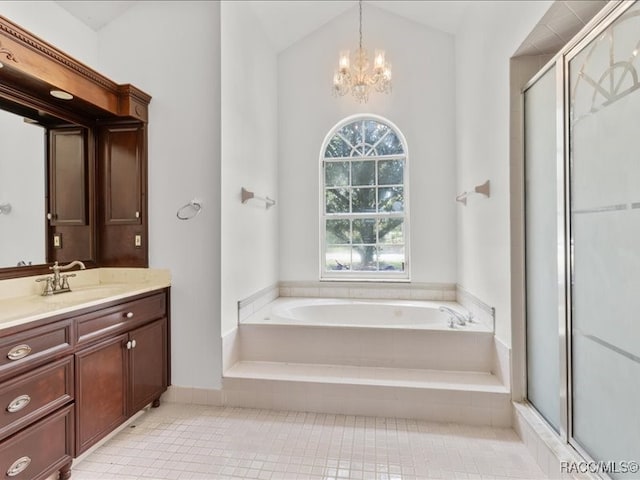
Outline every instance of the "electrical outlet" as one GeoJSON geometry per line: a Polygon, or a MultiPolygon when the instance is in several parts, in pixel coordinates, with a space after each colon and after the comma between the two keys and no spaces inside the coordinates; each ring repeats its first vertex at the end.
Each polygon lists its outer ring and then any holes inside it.
{"type": "Polygon", "coordinates": [[[141,235],[137,234],[135,235],[134,244],[136,248],[141,248],[142,246],[142,242],[141,235]]]}
{"type": "Polygon", "coordinates": [[[58,249],[62,248],[62,234],[58,233],[53,235],[53,247],[58,249]]]}

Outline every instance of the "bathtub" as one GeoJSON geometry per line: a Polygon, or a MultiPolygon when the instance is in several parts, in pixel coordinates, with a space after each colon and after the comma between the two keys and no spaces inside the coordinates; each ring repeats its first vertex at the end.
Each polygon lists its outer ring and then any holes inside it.
{"type": "Polygon", "coordinates": [[[490,331],[485,325],[477,322],[468,323],[464,326],[457,325],[453,328],[449,327],[449,315],[438,310],[440,306],[447,306],[466,315],[468,311],[460,305],[454,302],[413,301],[403,300],[377,300],[314,298],[280,297],[240,322],[244,324],[265,324],[280,325],[352,327],[424,330],[452,330],[482,332],[490,331]]]}

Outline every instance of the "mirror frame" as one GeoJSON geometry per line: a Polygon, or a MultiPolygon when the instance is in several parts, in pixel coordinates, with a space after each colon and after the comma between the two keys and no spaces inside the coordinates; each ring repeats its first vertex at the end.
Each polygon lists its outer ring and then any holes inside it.
{"type": "MultiPolygon", "coordinates": [[[[118,84],[0,15],[0,64],[0,101],[28,110],[41,111],[87,129],[90,137],[89,142],[90,148],[96,148],[98,127],[115,122],[134,121],[146,124],[148,120],[148,105],[152,97],[130,84],[118,84]],[[61,100],[51,96],[50,90],[60,90],[73,96],[72,100],[61,100]]],[[[0,280],[50,273],[49,263],[40,265],[0,268],[0,280]]],[[[88,267],[100,267],[97,258],[88,259],[88,267]]],[[[95,247],[96,229],[95,223],[92,227],[92,240],[95,247]]],[[[96,154],[92,150],[87,159],[93,162],[96,154]]]]}

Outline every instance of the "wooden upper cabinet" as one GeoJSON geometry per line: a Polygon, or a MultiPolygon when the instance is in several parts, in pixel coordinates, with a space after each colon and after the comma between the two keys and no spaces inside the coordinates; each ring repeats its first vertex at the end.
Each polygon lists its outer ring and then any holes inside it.
{"type": "Polygon", "coordinates": [[[103,266],[117,267],[121,266],[144,267],[148,266],[148,249],[147,206],[146,187],[147,183],[146,134],[146,125],[142,123],[102,125],[98,133],[98,188],[97,197],[98,219],[97,231],[98,245],[98,263],[103,266]]]}
{"type": "Polygon", "coordinates": [[[101,164],[103,183],[104,219],[105,225],[140,224],[142,211],[142,170],[143,138],[142,131],[139,125],[123,127],[104,127],[100,133],[100,144],[102,148],[101,164]]]}
{"type": "Polygon", "coordinates": [[[81,128],[69,128],[67,129],[50,129],[49,134],[49,210],[48,214],[51,225],[75,225],[82,226],[87,225],[88,198],[87,175],[86,130],[81,128]]]}

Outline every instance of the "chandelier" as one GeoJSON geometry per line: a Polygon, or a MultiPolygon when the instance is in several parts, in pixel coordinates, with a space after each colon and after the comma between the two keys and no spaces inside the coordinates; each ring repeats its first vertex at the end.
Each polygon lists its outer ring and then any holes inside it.
{"type": "Polygon", "coordinates": [[[333,93],[336,97],[345,95],[350,92],[359,103],[367,103],[369,94],[372,89],[381,93],[391,93],[391,65],[385,61],[385,50],[375,50],[373,69],[371,70],[366,52],[363,47],[362,34],[362,0],[359,0],[359,46],[355,53],[354,65],[351,66],[349,50],[340,51],[339,66],[333,77],[333,93]]]}

